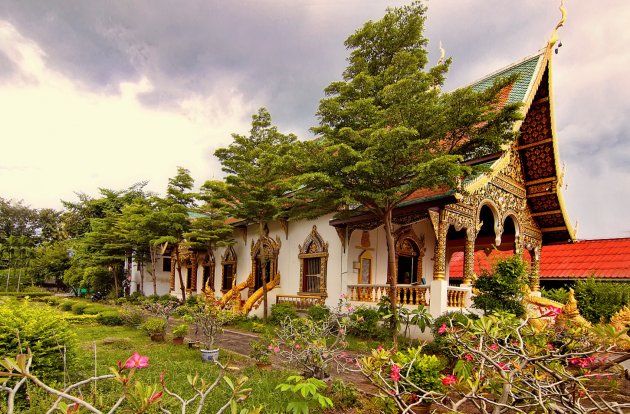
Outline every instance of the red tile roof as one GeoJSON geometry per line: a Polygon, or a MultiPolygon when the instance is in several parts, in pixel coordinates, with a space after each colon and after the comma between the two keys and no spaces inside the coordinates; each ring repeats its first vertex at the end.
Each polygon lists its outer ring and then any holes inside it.
{"type": "MultiPolygon", "coordinates": [[[[543,246],[541,254],[540,273],[542,279],[573,279],[590,277],[612,279],[623,278],[630,279],[630,238],[619,238],[615,239],[582,240],[572,243],[548,245],[543,246]]],[[[511,254],[511,252],[494,250],[487,256],[484,251],[475,252],[475,273],[479,274],[482,269],[490,269],[494,260],[511,254]]],[[[462,277],[463,267],[463,252],[454,252],[451,258],[450,265],[450,277],[457,279],[462,277]]],[[[526,259],[529,260],[529,254],[527,253],[526,259]]]]}

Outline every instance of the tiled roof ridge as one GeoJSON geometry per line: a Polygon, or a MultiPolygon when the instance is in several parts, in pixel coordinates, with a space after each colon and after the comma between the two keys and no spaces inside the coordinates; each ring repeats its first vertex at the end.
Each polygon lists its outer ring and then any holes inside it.
{"type": "Polygon", "coordinates": [[[490,73],[488,73],[477,79],[463,86],[462,88],[472,87],[483,82],[504,72],[506,72],[522,64],[535,58],[538,58],[546,52],[546,48],[542,48],[538,50],[538,51],[519,60],[511,63],[490,73]]]}
{"type": "Polygon", "coordinates": [[[630,237],[610,237],[608,238],[587,239],[577,239],[573,242],[576,243],[593,243],[599,242],[620,241],[630,241],[630,237]]]}

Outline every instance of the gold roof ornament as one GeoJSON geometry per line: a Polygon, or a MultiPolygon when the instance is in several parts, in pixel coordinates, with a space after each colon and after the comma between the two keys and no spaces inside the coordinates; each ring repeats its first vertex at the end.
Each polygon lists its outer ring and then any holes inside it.
{"type": "Polygon", "coordinates": [[[561,13],[561,18],[560,20],[555,27],[549,40],[548,44],[548,48],[551,49],[555,45],[558,40],[558,34],[557,32],[559,28],[563,26],[566,20],[567,10],[564,6],[564,0],[561,0],[561,3],[559,9],[561,13]]]}

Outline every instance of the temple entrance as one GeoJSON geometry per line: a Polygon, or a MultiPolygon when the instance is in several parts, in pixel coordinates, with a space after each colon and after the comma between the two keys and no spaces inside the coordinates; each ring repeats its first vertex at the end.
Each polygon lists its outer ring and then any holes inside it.
{"type": "Polygon", "coordinates": [[[403,254],[398,254],[398,262],[397,269],[398,267],[397,284],[410,284],[418,282],[417,276],[418,272],[418,259],[419,253],[417,247],[412,245],[414,243],[409,243],[411,248],[403,254]]]}
{"type": "MultiPolygon", "coordinates": [[[[255,255],[255,270],[254,287],[254,291],[255,291],[263,287],[263,262],[260,255],[255,255]]],[[[271,274],[272,272],[271,264],[271,260],[267,258],[265,265],[265,270],[266,282],[268,283],[272,278],[271,274]]]]}

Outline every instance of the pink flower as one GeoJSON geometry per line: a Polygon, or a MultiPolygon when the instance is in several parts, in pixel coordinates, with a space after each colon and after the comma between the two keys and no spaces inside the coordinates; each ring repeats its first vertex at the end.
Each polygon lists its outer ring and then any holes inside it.
{"type": "Polygon", "coordinates": [[[274,348],[273,347],[270,343],[267,348],[268,348],[269,352],[270,351],[274,348]]]}
{"type": "Polygon", "coordinates": [[[448,331],[448,329],[445,323],[438,328],[438,334],[442,335],[448,331]]]}
{"type": "Polygon", "coordinates": [[[136,352],[127,360],[124,366],[124,368],[130,369],[134,368],[138,368],[139,369],[148,367],[149,365],[148,363],[149,357],[145,356],[141,356],[136,352]]]}
{"type": "Polygon", "coordinates": [[[562,309],[557,307],[551,306],[549,306],[546,313],[541,316],[546,317],[556,317],[562,314],[562,309]]]}
{"type": "Polygon", "coordinates": [[[464,361],[465,360],[469,362],[472,361],[473,361],[474,358],[473,358],[472,354],[468,353],[463,356],[464,361]]]}
{"type": "Polygon", "coordinates": [[[353,312],[355,310],[354,306],[351,305],[347,306],[348,313],[349,312],[353,312]]]}
{"type": "Polygon", "coordinates": [[[456,384],[458,379],[457,378],[455,375],[449,375],[442,378],[442,384],[446,386],[456,384]]]}
{"type": "Polygon", "coordinates": [[[149,397],[148,402],[150,404],[158,400],[162,397],[163,393],[162,391],[155,393],[149,397]]]}
{"type": "Polygon", "coordinates": [[[502,370],[507,371],[509,370],[509,366],[507,364],[499,362],[499,363],[496,364],[502,369],[502,370]]]}
{"type": "Polygon", "coordinates": [[[295,349],[300,349],[300,345],[298,344],[296,344],[295,347],[295,349]]]}
{"type": "Polygon", "coordinates": [[[495,343],[488,345],[488,349],[489,349],[496,352],[497,351],[499,350],[499,346],[495,343]]]}
{"type": "Polygon", "coordinates": [[[379,345],[377,348],[378,351],[382,351],[383,349],[383,345],[379,345]]]}
{"type": "Polygon", "coordinates": [[[276,345],[273,349],[274,354],[275,353],[278,353],[280,350],[281,349],[277,346],[276,345]]]}
{"type": "Polygon", "coordinates": [[[397,364],[393,364],[391,370],[390,378],[394,381],[397,382],[400,380],[400,368],[397,364]]]}
{"type": "Polygon", "coordinates": [[[347,295],[345,294],[341,294],[340,297],[342,299],[346,299],[347,297],[347,295]]]}
{"type": "Polygon", "coordinates": [[[165,373],[166,372],[162,371],[159,378],[160,383],[164,386],[164,379],[165,373]]]}

